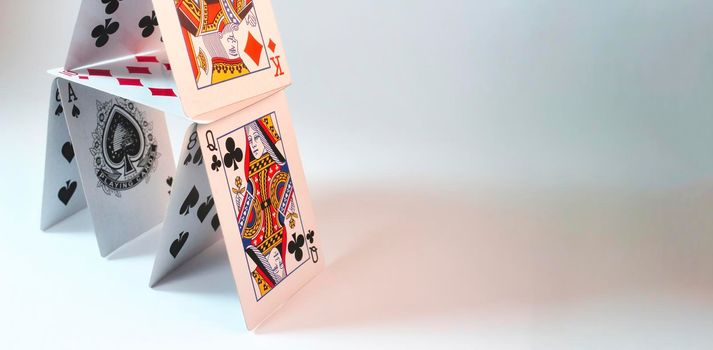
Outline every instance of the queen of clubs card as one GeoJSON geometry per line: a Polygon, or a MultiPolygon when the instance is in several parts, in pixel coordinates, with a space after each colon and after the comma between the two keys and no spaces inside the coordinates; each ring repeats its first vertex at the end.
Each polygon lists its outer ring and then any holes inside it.
{"type": "Polygon", "coordinates": [[[304,237],[304,229],[298,219],[297,223],[293,218],[300,218],[294,188],[287,161],[281,149],[281,139],[274,120],[274,114],[270,114],[250,123],[240,130],[248,148],[243,169],[246,182],[244,193],[237,189],[233,190],[238,208],[238,226],[252,276],[258,300],[265,295],[308,259],[295,254],[287,249],[290,235],[304,237]]]}

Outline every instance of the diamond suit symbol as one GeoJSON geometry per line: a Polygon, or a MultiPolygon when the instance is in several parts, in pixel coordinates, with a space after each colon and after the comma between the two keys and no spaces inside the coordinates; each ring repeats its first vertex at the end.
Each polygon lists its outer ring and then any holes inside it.
{"type": "Polygon", "coordinates": [[[257,65],[261,64],[260,63],[263,46],[249,31],[246,45],[244,51],[253,61],[257,65]]]}

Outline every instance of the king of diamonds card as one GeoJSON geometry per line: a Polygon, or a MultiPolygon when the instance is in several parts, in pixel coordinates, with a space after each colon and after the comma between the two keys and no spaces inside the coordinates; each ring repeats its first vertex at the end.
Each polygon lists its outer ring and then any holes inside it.
{"type": "MultiPolygon", "coordinates": [[[[197,87],[202,88],[270,68],[270,64],[256,9],[252,0],[177,0],[175,4],[188,57],[197,87]]],[[[274,41],[270,44],[274,51],[274,41]]]]}
{"type": "Polygon", "coordinates": [[[153,0],[160,23],[167,55],[171,62],[172,72],[185,114],[191,119],[200,123],[212,122],[245,108],[283,89],[291,83],[291,76],[284,51],[284,47],[275,20],[271,2],[264,0],[153,0]]]}

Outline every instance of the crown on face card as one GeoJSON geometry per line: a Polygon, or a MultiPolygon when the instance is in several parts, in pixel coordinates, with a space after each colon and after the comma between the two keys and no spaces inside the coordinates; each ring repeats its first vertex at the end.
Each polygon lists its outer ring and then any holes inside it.
{"type": "Polygon", "coordinates": [[[43,230],[84,208],[89,207],[102,257],[129,241],[156,226],[162,233],[150,282],[152,286],[173,270],[223,237],[248,329],[253,329],[321,270],[320,243],[284,90],[292,82],[270,0],[83,0],[64,67],[48,71],[56,77],[51,87],[42,217],[43,230]],[[166,125],[168,116],[183,116],[196,122],[187,129],[176,167],[166,125]]]}

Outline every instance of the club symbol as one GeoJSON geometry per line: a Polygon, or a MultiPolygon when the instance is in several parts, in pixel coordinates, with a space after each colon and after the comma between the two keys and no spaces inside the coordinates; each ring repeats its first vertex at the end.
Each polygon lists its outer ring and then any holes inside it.
{"type": "Polygon", "coordinates": [[[238,147],[236,149],[235,141],[229,137],[226,141],[225,145],[227,152],[224,156],[223,161],[226,167],[233,167],[233,171],[238,169],[238,163],[243,160],[243,153],[242,149],[238,147]]]}
{"type": "Polygon", "coordinates": [[[154,11],[153,10],[151,16],[144,16],[139,22],[139,27],[144,29],[142,31],[142,37],[146,38],[152,35],[155,29],[159,25],[154,11]]]}
{"type": "Polygon", "coordinates": [[[289,253],[293,254],[298,262],[302,260],[303,256],[303,252],[302,248],[305,244],[305,240],[304,235],[300,234],[298,237],[294,232],[292,235],[293,240],[288,243],[288,249],[289,253]]]}
{"type": "Polygon", "coordinates": [[[212,159],[211,169],[215,171],[219,171],[219,169],[222,165],[222,163],[220,159],[215,155],[214,156],[213,154],[212,159]]]}
{"type": "Polygon", "coordinates": [[[105,9],[105,13],[107,14],[111,14],[115,12],[118,8],[121,0],[101,0],[102,3],[106,5],[105,9]]]}
{"type": "Polygon", "coordinates": [[[314,234],[315,234],[313,230],[308,230],[306,237],[310,244],[313,244],[314,242],[314,234]]]}
{"type": "Polygon", "coordinates": [[[96,39],[95,45],[98,47],[102,47],[107,44],[110,35],[116,33],[119,28],[120,24],[117,22],[112,22],[111,18],[105,19],[105,24],[102,24],[95,26],[91,33],[91,36],[96,39]]]}

